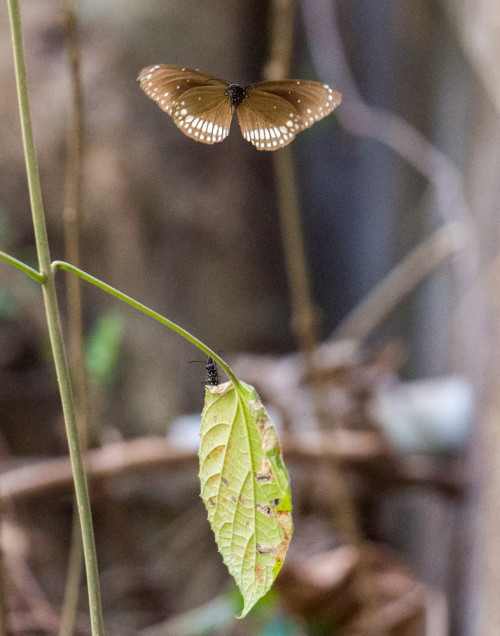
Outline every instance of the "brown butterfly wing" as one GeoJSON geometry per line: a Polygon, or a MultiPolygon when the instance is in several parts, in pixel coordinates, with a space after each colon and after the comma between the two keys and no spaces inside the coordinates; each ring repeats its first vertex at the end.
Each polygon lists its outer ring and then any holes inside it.
{"type": "Polygon", "coordinates": [[[197,141],[208,144],[212,144],[223,141],[228,135],[232,118],[232,111],[229,99],[219,87],[209,86],[201,86],[189,90],[182,94],[173,102],[171,114],[176,125],[188,136],[197,141]]]}
{"type": "Polygon", "coordinates": [[[272,151],[283,147],[290,143],[301,129],[300,116],[297,110],[286,100],[278,95],[258,90],[252,86],[247,86],[246,91],[247,95],[237,107],[236,112],[243,137],[258,149],[272,151]]]}
{"type": "Polygon", "coordinates": [[[157,65],[152,67],[147,67],[140,72],[139,77],[140,86],[148,96],[156,102],[160,108],[172,116],[176,125],[188,136],[197,141],[209,144],[220,142],[228,135],[232,116],[230,101],[226,94],[228,84],[222,80],[210,75],[194,70],[176,66],[157,65]]]}
{"type": "Polygon", "coordinates": [[[160,107],[170,114],[171,102],[176,99],[185,91],[195,87],[206,86],[217,86],[227,91],[227,84],[214,76],[203,73],[199,71],[183,67],[167,65],[156,65],[151,67],[146,67],[139,72],[138,80],[143,91],[152,99],[157,102],[160,107]]]}
{"type": "Polygon", "coordinates": [[[264,81],[252,85],[256,90],[280,96],[296,109],[300,116],[300,130],[307,128],[332,112],[341,103],[341,94],[325,84],[317,82],[302,80],[285,80],[283,81],[264,81]]]}

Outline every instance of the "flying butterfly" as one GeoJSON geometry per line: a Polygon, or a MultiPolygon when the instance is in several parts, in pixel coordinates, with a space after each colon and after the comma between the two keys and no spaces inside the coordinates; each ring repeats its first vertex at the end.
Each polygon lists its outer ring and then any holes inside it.
{"type": "Polygon", "coordinates": [[[232,118],[235,110],[243,137],[260,150],[273,151],[288,145],[298,133],[332,112],[341,103],[341,94],[328,86],[318,82],[299,80],[265,81],[243,86],[228,83],[216,77],[199,71],[171,65],[157,65],[145,68],[140,72],[138,80],[143,91],[171,116],[181,131],[194,140],[207,144],[222,142],[229,133],[232,118]]]}

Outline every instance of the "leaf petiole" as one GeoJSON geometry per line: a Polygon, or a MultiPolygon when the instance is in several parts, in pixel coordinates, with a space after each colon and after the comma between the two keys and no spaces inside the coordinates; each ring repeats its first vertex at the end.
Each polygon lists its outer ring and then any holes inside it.
{"type": "Polygon", "coordinates": [[[10,255],[0,250],[0,258],[6,262],[12,265],[32,278],[43,285],[47,281],[47,276],[40,273],[34,269],[10,255]]]}
{"type": "Polygon", "coordinates": [[[234,373],[226,363],[218,355],[190,333],[175,323],[169,320],[160,314],[113,287],[72,265],[63,261],[52,261],[51,268],[54,273],[59,269],[65,270],[78,276],[87,282],[94,285],[124,302],[128,304],[176,332],[197,347],[204,353],[212,358],[227,375],[232,380],[235,385],[240,384],[234,373]]]}

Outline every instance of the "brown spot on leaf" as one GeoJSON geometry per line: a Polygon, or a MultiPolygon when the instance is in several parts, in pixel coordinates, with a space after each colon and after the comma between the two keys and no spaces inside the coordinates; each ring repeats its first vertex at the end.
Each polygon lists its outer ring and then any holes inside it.
{"type": "Polygon", "coordinates": [[[223,454],[224,454],[225,449],[223,445],[219,445],[215,447],[206,455],[205,461],[211,461],[218,462],[223,454]]]}
{"type": "Polygon", "coordinates": [[[257,563],[255,566],[255,571],[256,579],[259,584],[262,584],[264,581],[264,569],[262,565],[263,564],[257,563]]]}
{"type": "Polygon", "coordinates": [[[279,440],[275,429],[260,399],[255,399],[250,404],[253,414],[254,419],[258,427],[262,442],[262,447],[264,451],[266,451],[279,446],[279,440]]]}
{"type": "Polygon", "coordinates": [[[266,516],[270,517],[273,515],[271,507],[268,505],[263,505],[256,502],[255,505],[256,510],[266,516]]]}
{"type": "Polygon", "coordinates": [[[256,547],[258,554],[264,555],[265,554],[269,554],[275,557],[277,553],[277,549],[275,545],[268,545],[258,544],[257,542],[256,547]]]}
{"type": "Polygon", "coordinates": [[[229,482],[228,482],[227,478],[223,477],[221,477],[221,482],[227,487],[229,486],[229,482]]]}
{"type": "Polygon", "coordinates": [[[261,465],[260,470],[254,473],[255,478],[258,483],[261,484],[273,483],[274,479],[271,471],[272,467],[270,462],[268,458],[264,457],[261,461],[261,465]]]}
{"type": "Polygon", "coordinates": [[[276,514],[278,524],[283,534],[283,536],[277,547],[277,557],[278,561],[283,562],[290,542],[293,531],[293,526],[291,512],[289,511],[278,511],[276,514]]]}

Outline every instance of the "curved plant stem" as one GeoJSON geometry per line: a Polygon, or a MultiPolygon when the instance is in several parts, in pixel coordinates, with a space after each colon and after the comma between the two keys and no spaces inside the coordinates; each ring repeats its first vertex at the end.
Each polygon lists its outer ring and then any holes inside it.
{"type": "Polygon", "coordinates": [[[24,151],[36,244],[41,274],[45,279],[42,285],[49,334],[59,387],[74,479],[76,497],[80,515],[87,579],[92,632],[94,636],[100,636],[104,633],[96,553],[90,504],[77,427],[69,372],[63,340],[53,271],[50,264],[50,254],[36,157],[31,123],[23,48],[20,14],[18,0],[8,0],[16,78],[24,151]]]}
{"type": "Polygon", "coordinates": [[[0,250],[0,258],[25,273],[38,282],[42,284],[46,282],[47,277],[41,274],[34,269],[24,263],[4,252],[0,250]]]}
{"type": "Polygon", "coordinates": [[[94,285],[135,308],[176,332],[190,342],[208,356],[212,358],[235,384],[240,384],[234,373],[231,369],[218,354],[210,349],[194,336],[184,329],[166,318],[160,314],[113,287],[94,277],[80,269],[70,264],[63,261],[54,261],[51,266],[54,273],[58,268],[75,274],[84,280],[94,285]]]}

